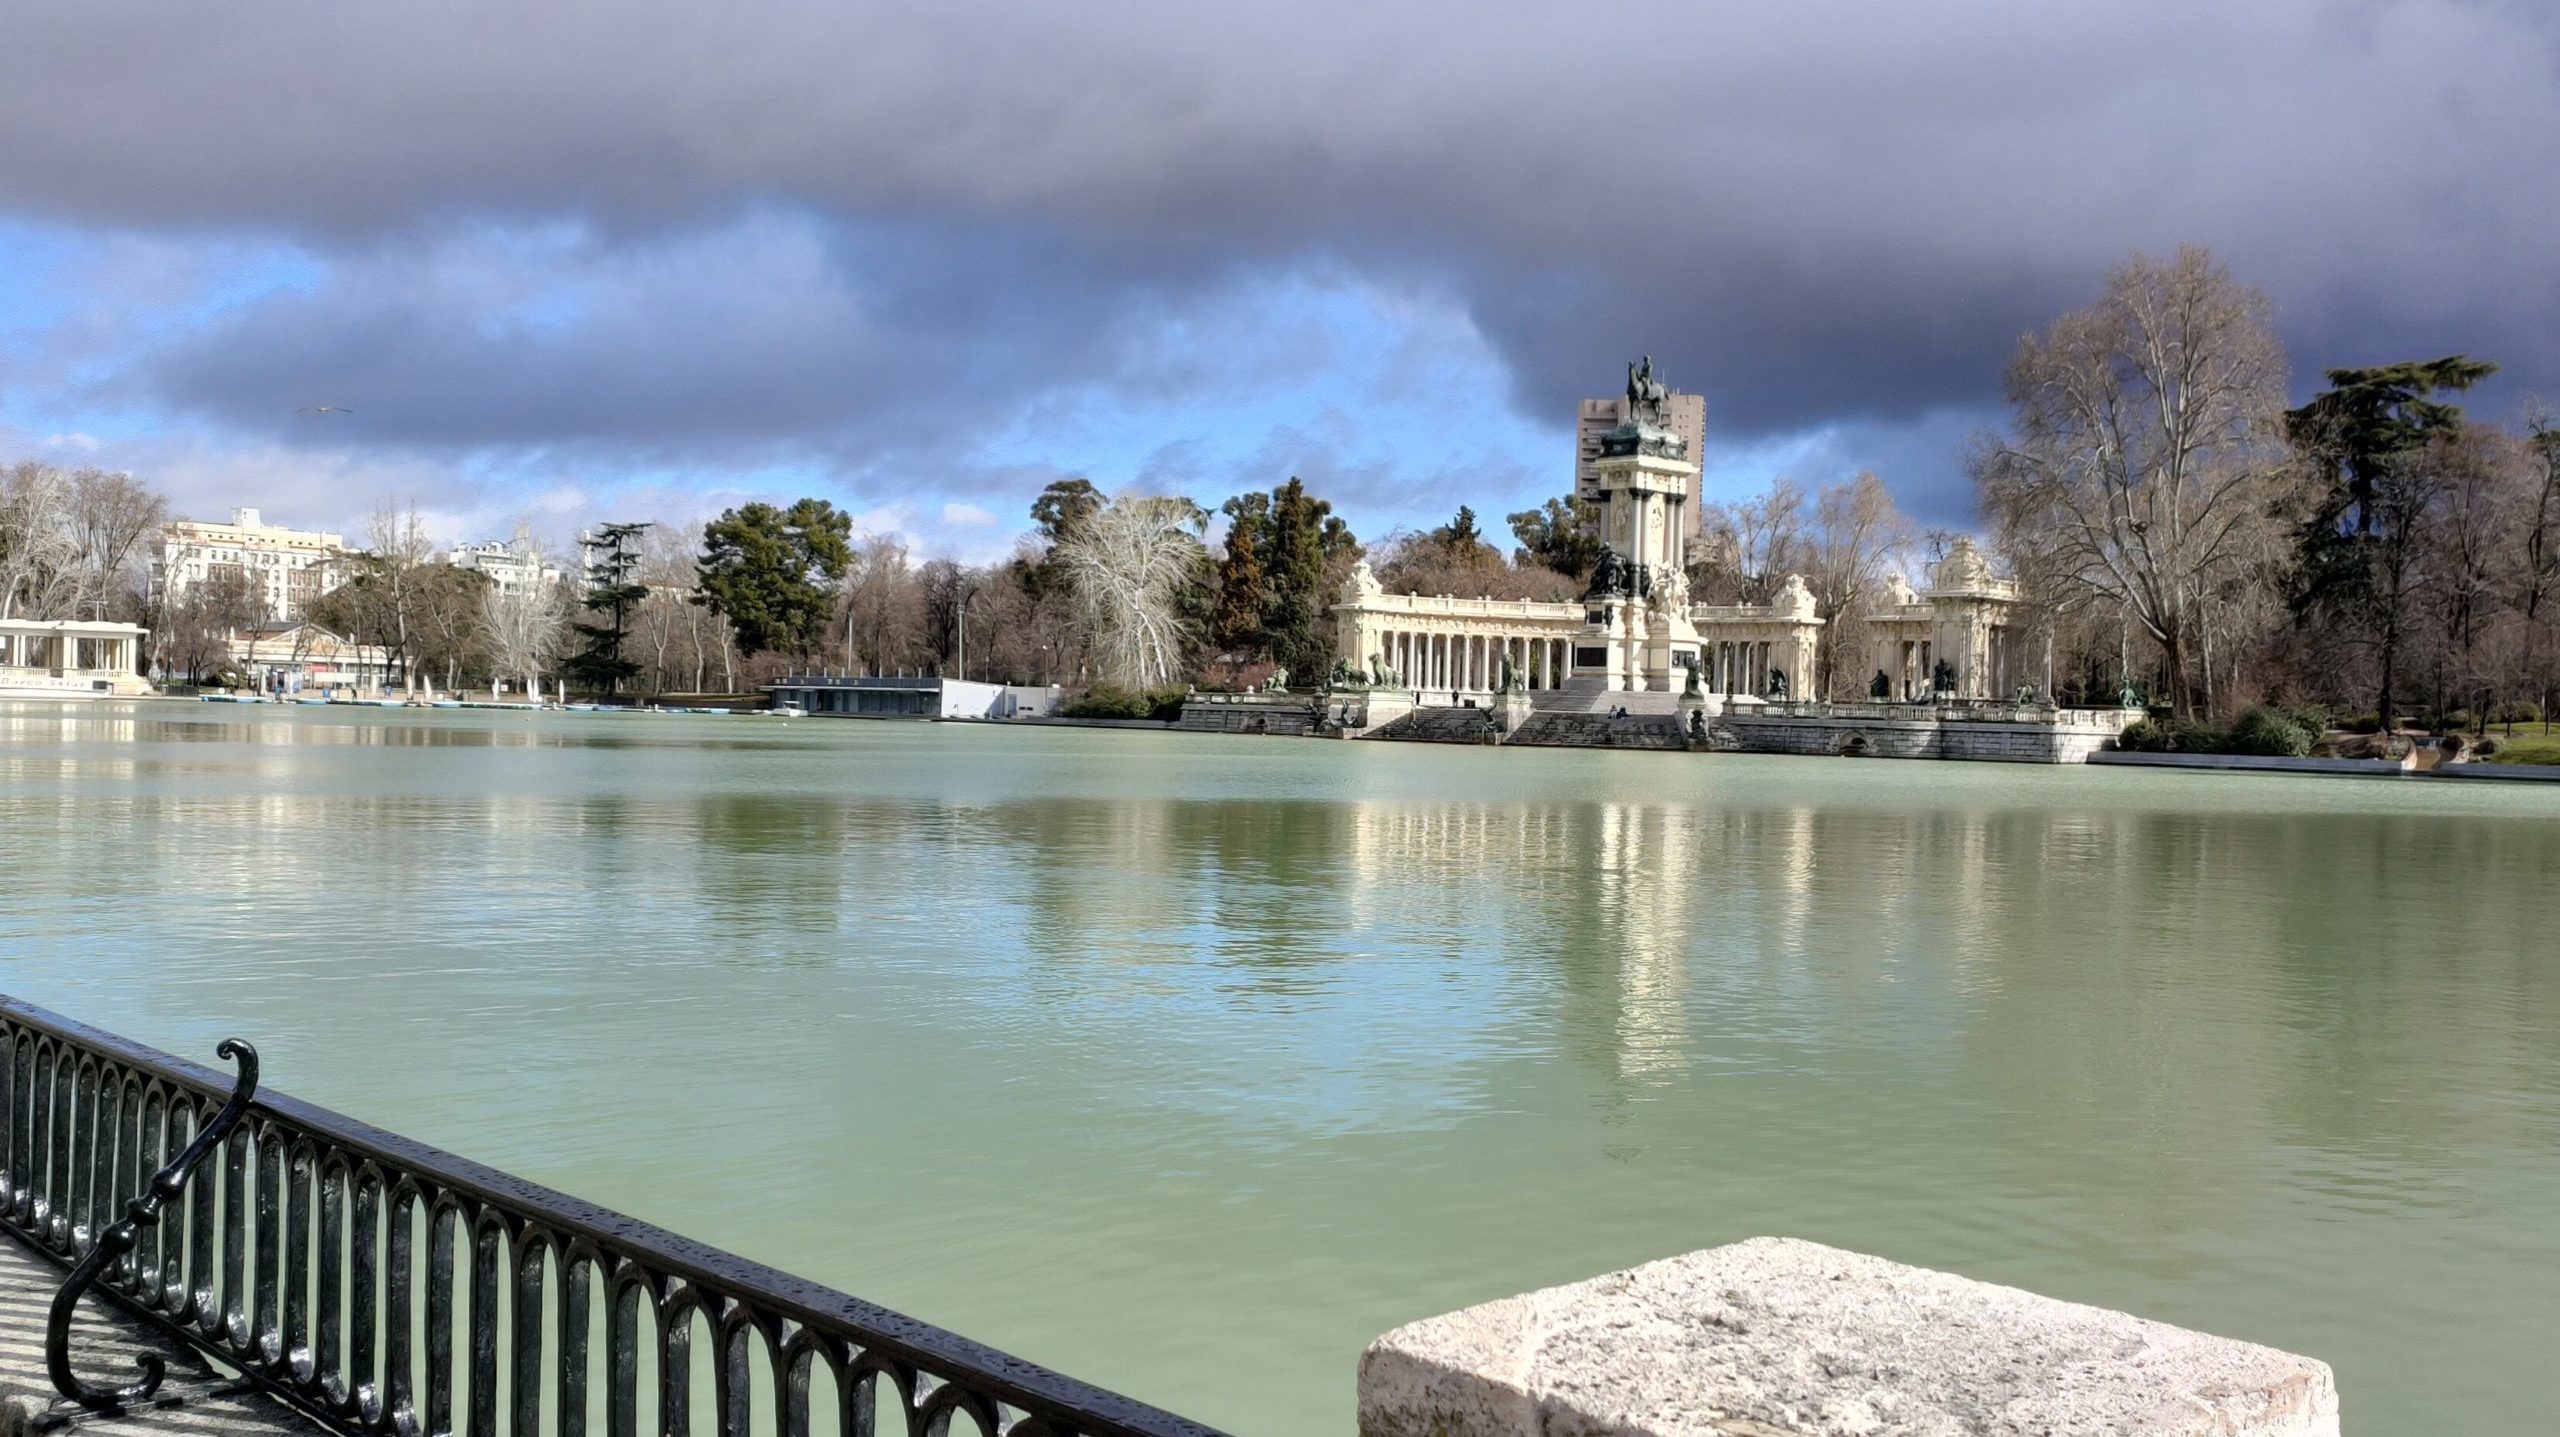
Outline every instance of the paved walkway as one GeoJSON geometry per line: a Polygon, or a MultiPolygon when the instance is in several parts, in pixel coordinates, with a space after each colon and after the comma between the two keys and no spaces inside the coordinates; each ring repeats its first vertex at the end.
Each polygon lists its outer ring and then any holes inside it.
{"type": "Polygon", "coordinates": [[[106,1418],[54,1406],[58,1400],[45,1371],[44,1343],[47,1313],[66,1272],[4,1232],[0,1232],[0,1437],[45,1430],[49,1415],[64,1409],[75,1415],[54,1430],[86,1437],[314,1437],[324,1429],[261,1393],[233,1389],[198,1357],[94,1300],[84,1301],[73,1322],[72,1361],[80,1376],[95,1385],[117,1385],[135,1377],[134,1354],[147,1350],[162,1353],[169,1374],[154,1405],[106,1418]]]}

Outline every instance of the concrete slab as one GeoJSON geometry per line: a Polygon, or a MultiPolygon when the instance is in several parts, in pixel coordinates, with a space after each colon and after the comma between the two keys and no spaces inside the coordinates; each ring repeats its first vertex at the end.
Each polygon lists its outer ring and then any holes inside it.
{"type": "Polygon", "coordinates": [[[2326,1364],[2272,1349],[1798,1240],[1763,1237],[1431,1318],[1386,1334],[1363,1355],[1358,1386],[1361,1437],[1961,1437],[2336,1437],[2340,1426],[2334,1378],[2326,1364]]]}

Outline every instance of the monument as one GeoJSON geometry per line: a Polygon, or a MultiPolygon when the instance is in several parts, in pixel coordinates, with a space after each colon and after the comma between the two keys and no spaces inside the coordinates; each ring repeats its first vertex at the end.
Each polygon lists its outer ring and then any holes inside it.
{"type": "Polygon", "coordinates": [[[1686,575],[1686,501],[1699,467],[1686,438],[1668,427],[1668,386],[1655,378],[1650,357],[1629,365],[1622,423],[1601,437],[1593,496],[1605,549],[1584,596],[1586,633],[1576,644],[1577,671],[1587,656],[1594,660],[1600,687],[1609,692],[1669,691],[1680,684],[1680,673],[1698,664],[1700,642],[1688,609],[1686,575]]]}

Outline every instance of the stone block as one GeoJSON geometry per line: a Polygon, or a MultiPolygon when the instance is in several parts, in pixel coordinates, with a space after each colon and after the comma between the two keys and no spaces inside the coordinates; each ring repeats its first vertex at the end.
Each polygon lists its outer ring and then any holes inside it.
{"type": "Polygon", "coordinates": [[[1359,1430],[1363,1437],[1917,1437],[2337,1437],[2340,1407],[2326,1364],[2268,1348],[1798,1240],[1759,1238],[1455,1312],[1402,1327],[1374,1342],[1359,1364],[1359,1430]]]}

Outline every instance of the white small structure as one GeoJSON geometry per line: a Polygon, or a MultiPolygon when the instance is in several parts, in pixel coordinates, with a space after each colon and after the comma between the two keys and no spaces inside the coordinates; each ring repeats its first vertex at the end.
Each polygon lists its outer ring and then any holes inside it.
{"type": "Polygon", "coordinates": [[[996,684],[932,676],[789,674],[766,688],[776,709],[797,709],[809,715],[887,718],[1004,720],[1053,715],[1058,707],[1059,689],[996,684]]]}
{"type": "Polygon", "coordinates": [[[358,694],[380,693],[399,680],[400,670],[385,647],[358,643],[309,622],[259,625],[233,634],[227,644],[231,665],[258,691],[273,694],[350,690],[358,694]]]}
{"type": "Polygon", "coordinates": [[[136,625],[103,622],[0,619],[0,699],[86,700],[147,694],[151,686],[138,673],[143,639],[147,631],[136,625]]]}

